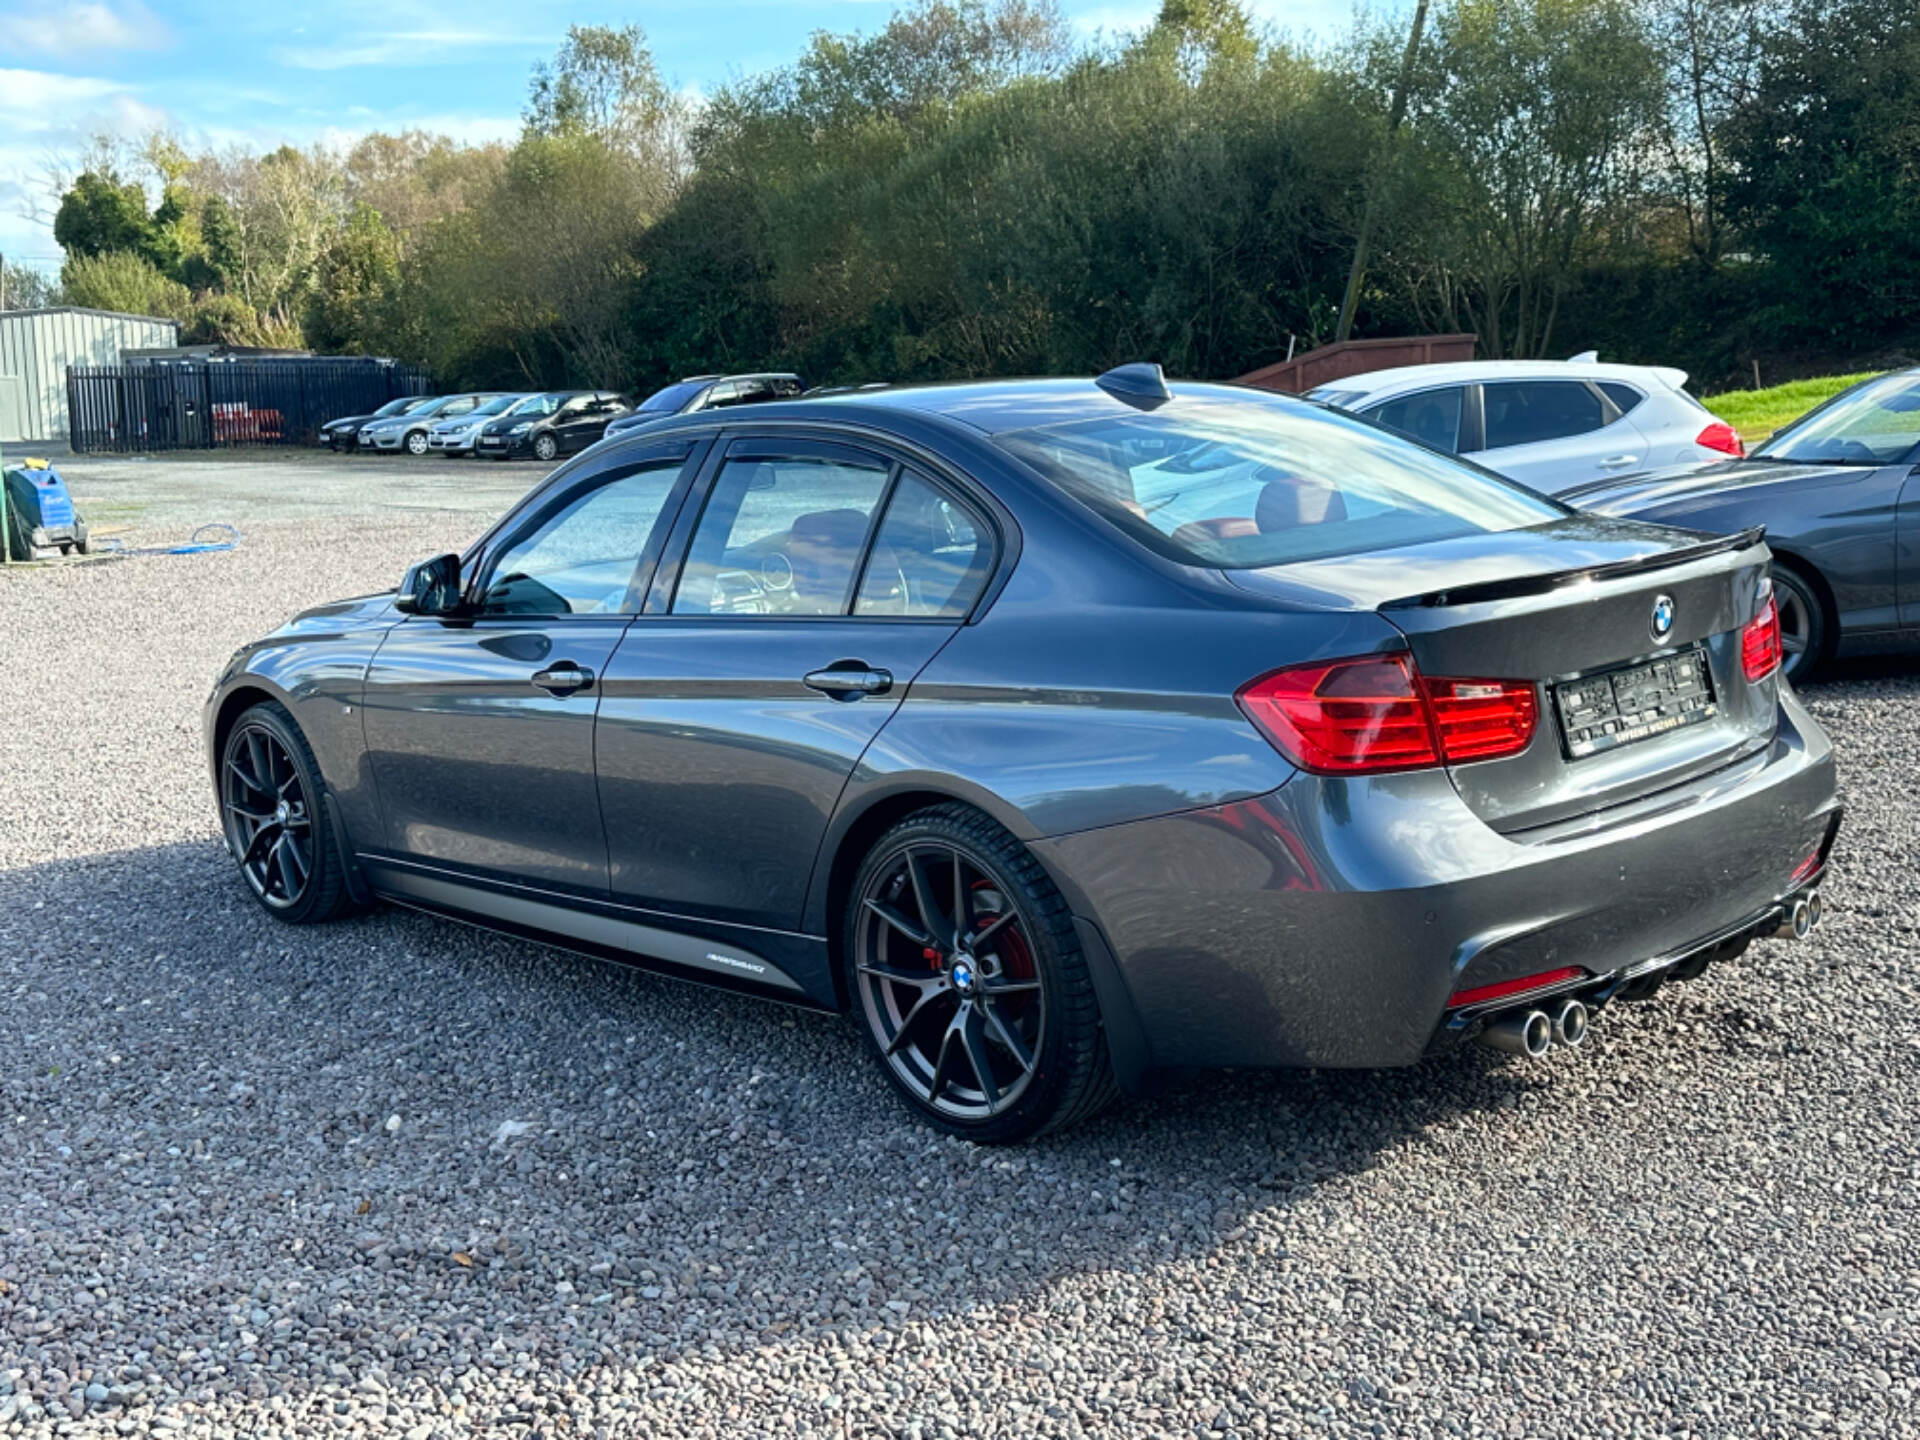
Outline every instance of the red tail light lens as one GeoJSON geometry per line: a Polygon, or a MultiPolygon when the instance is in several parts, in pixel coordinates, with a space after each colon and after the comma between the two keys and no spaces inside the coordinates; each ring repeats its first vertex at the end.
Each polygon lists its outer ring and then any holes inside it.
{"type": "Polygon", "coordinates": [[[1743,672],[1749,683],[1756,683],[1773,673],[1781,664],[1782,650],[1777,603],[1770,594],[1760,614],[1743,628],[1740,637],[1743,672]]]}
{"type": "Polygon", "coordinates": [[[1304,770],[1327,774],[1381,773],[1495,758],[1525,750],[1538,723],[1537,697],[1530,682],[1424,678],[1407,655],[1400,653],[1293,667],[1270,674],[1243,688],[1238,697],[1243,709],[1274,745],[1304,770]]]}
{"type": "Polygon", "coordinates": [[[1449,763],[1495,758],[1524,750],[1532,738],[1539,717],[1535,687],[1529,682],[1489,680],[1429,679],[1423,682],[1442,753],[1449,763]]]}
{"type": "Polygon", "coordinates": [[[1238,697],[1243,708],[1276,746],[1300,767],[1321,773],[1342,774],[1423,768],[1440,763],[1426,706],[1418,690],[1410,656],[1397,654],[1294,667],[1276,672],[1248,685],[1238,697]]]}
{"type": "Polygon", "coordinates": [[[1698,446],[1720,452],[1736,458],[1744,457],[1746,453],[1743,442],[1735,429],[1726,423],[1717,422],[1707,426],[1696,438],[1695,442],[1698,446]]]}

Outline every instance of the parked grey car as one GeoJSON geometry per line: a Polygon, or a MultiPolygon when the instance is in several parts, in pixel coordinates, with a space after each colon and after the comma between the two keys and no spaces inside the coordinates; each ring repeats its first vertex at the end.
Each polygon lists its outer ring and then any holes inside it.
{"type": "Polygon", "coordinates": [[[1744,459],[1651,472],[1587,485],[1562,493],[1561,499],[1586,510],[1711,531],[1733,532],[1761,525],[1771,550],[1788,678],[1798,683],[1831,656],[1920,650],[1920,367],[1861,382],[1777,433],[1744,459]]]}
{"type": "Polygon", "coordinates": [[[563,464],[466,552],[416,564],[396,591],[316,608],[233,656],[207,700],[204,735],[227,844],[258,901],[282,920],[310,923],[380,898],[705,981],[857,1016],[881,1072],[932,1125],[982,1141],[1013,1141],[1091,1114],[1160,1066],[1401,1066],[1472,1037],[1531,1056],[1582,1039],[1590,1012],[1737,955],[1753,937],[1807,931],[1841,812],[1828,741],[1779,676],[1765,543],[1588,516],[1357,419],[1278,395],[1165,381],[1147,365],[1099,378],[895,389],[681,416],[563,464]]]}

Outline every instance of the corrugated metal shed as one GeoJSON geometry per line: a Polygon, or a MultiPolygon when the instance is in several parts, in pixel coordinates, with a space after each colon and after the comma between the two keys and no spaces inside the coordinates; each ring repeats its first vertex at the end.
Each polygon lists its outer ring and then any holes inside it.
{"type": "Polygon", "coordinates": [[[46,309],[0,312],[0,443],[64,441],[68,433],[67,366],[72,365],[108,365],[120,363],[122,350],[176,345],[180,326],[173,320],[73,307],[55,307],[46,309]]]}

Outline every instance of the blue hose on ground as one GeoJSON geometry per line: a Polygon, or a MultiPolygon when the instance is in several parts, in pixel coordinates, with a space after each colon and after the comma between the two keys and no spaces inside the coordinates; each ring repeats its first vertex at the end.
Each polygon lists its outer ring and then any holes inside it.
{"type": "Polygon", "coordinates": [[[123,556],[190,555],[227,552],[235,549],[243,537],[237,526],[224,522],[210,522],[195,529],[187,542],[175,545],[129,548],[116,539],[104,538],[96,542],[93,548],[99,553],[123,556]]]}

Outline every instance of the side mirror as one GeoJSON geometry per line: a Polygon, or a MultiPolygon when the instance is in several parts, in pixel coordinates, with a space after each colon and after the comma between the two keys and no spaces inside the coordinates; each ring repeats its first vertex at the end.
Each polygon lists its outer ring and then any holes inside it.
{"type": "Polygon", "coordinates": [[[394,602],[396,610],[408,615],[441,616],[457,613],[461,606],[461,561],[457,554],[444,554],[410,566],[403,579],[394,602]]]}

